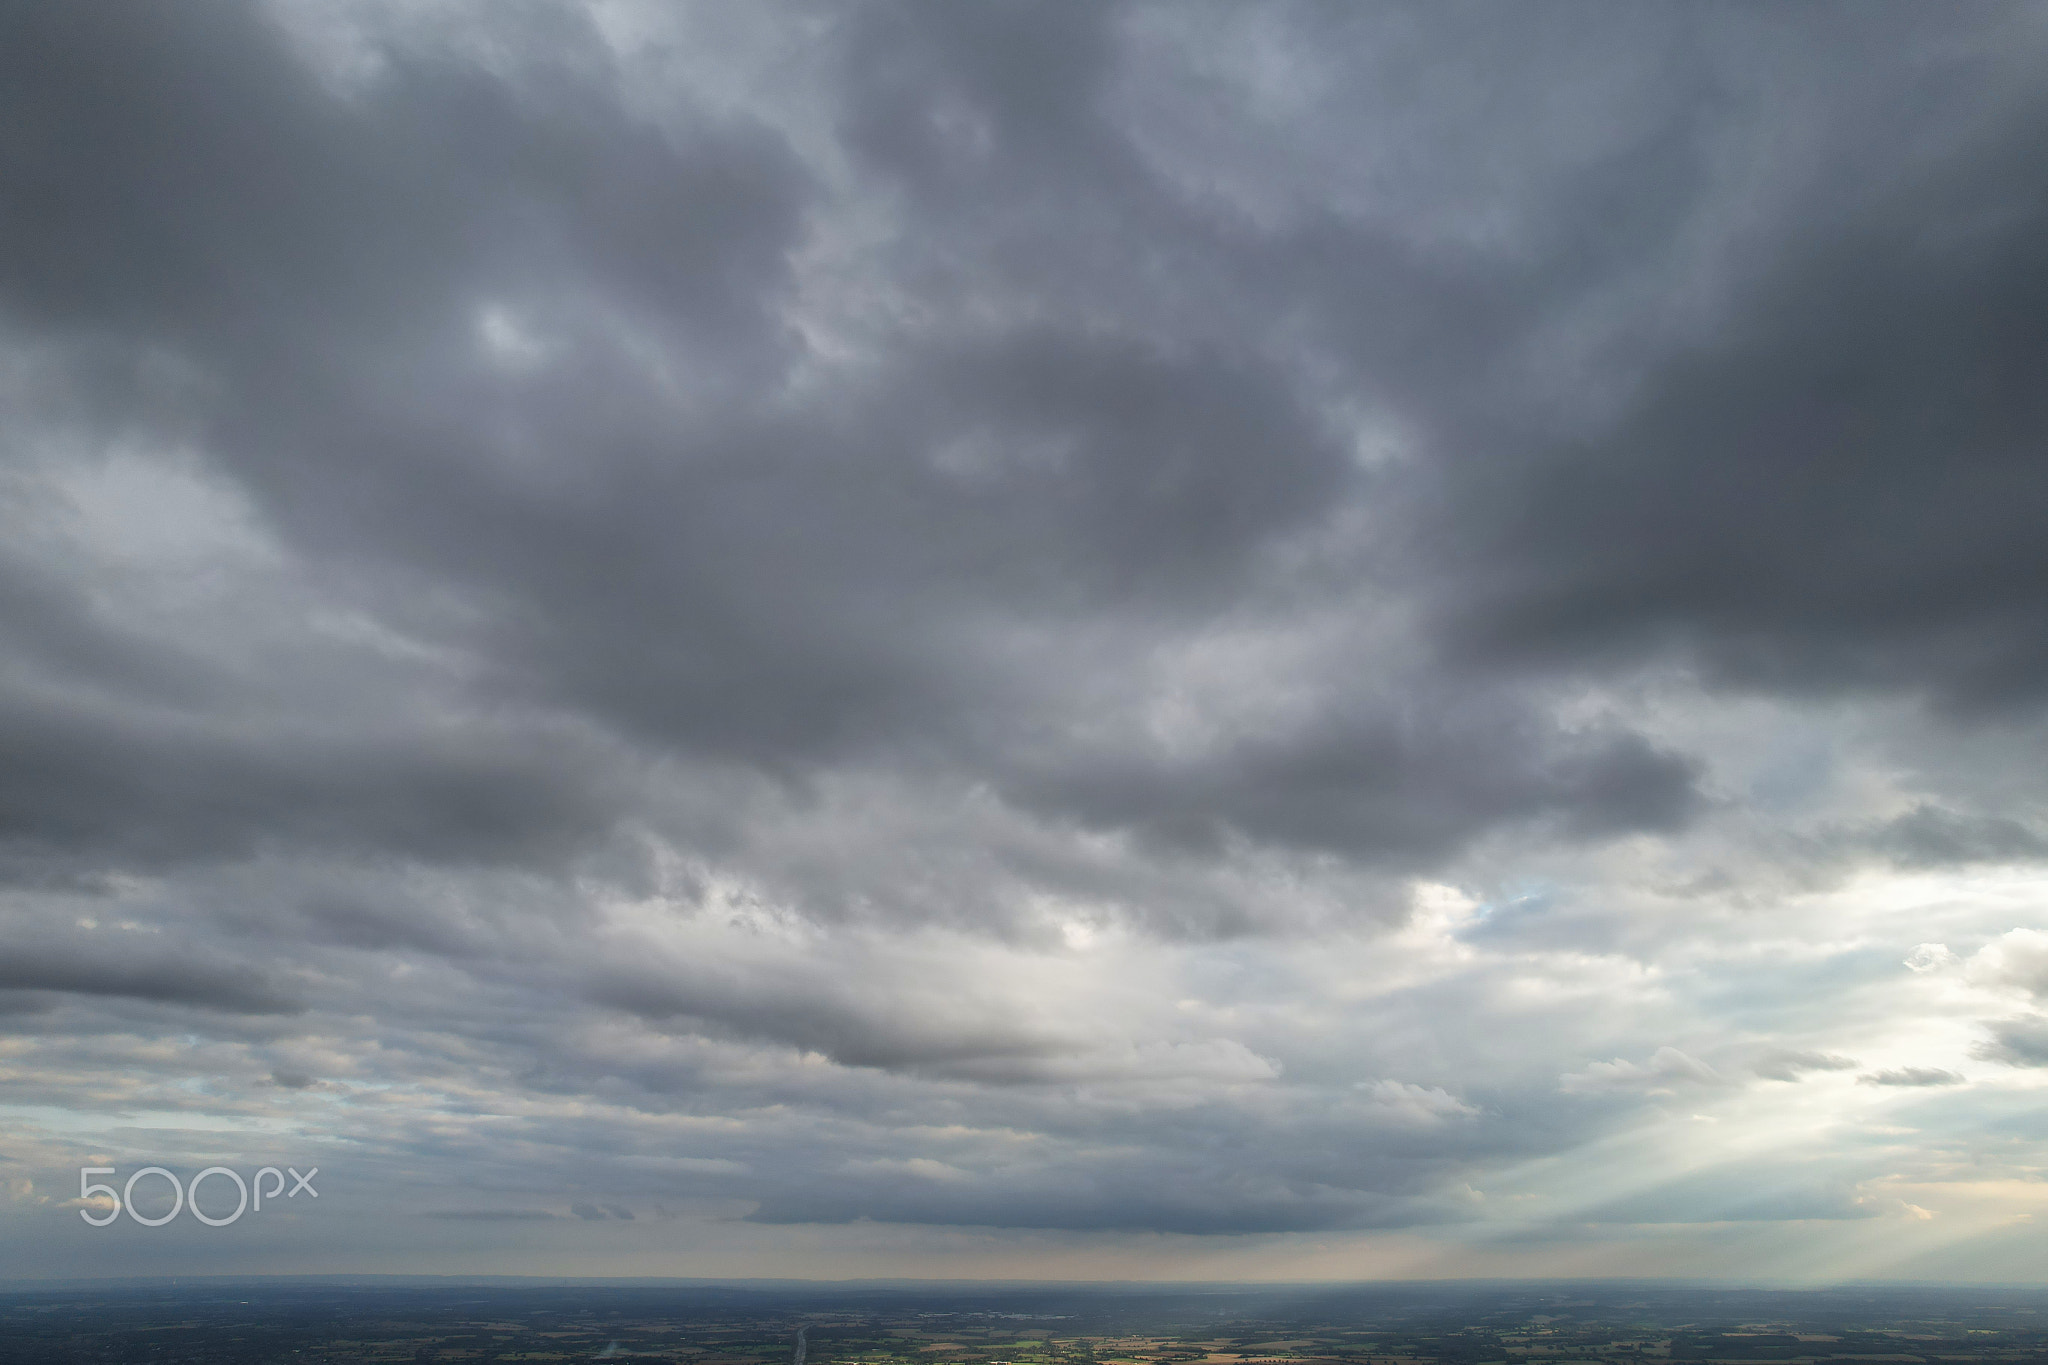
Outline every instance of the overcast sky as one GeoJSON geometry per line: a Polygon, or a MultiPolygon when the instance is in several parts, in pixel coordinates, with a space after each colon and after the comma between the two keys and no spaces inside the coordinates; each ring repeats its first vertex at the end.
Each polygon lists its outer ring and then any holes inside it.
{"type": "Polygon", "coordinates": [[[0,15],[0,1272],[10,1276],[285,1271],[1192,1278],[1615,1274],[2033,1279],[2048,1255],[2048,10],[2038,5],[709,4],[8,2],[0,15]],[[226,1228],[84,1225],[77,1168],[319,1166],[316,1188],[226,1228]]]}

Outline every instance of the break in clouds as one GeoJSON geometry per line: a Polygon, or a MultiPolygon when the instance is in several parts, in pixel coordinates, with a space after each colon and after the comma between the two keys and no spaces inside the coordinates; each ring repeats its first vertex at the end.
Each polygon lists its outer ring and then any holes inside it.
{"type": "Polygon", "coordinates": [[[0,24],[0,1228],[11,1275],[297,1270],[702,1274],[1286,1275],[1639,1273],[2013,1277],[2039,1248],[2048,972],[2041,892],[2048,742],[2048,27],[2039,8],[1500,6],[9,4],[0,24]],[[77,1167],[320,1165],[322,1201],[233,1228],[92,1231],[77,1218],[77,1167]]]}

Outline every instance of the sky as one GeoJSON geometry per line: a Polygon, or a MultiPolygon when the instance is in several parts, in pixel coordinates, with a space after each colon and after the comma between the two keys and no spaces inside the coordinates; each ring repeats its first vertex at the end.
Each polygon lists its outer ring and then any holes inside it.
{"type": "MultiPolygon", "coordinates": [[[[2039,1281],[2048,1256],[2048,11],[2037,4],[657,4],[639,0],[198,0],[0,8],[0,1276],[345,1273],[1284,1280],[1589,1275],[2039,1281]],[[235,1222],[90,1225],[138,1169],[320,1172],[235,1222]]],[[[194,1200],[225,1218],[235,1191],[216,1174],[194,1200]]],[[[172,1207],[152,1174],[131,1213],[172,1207]]]]}

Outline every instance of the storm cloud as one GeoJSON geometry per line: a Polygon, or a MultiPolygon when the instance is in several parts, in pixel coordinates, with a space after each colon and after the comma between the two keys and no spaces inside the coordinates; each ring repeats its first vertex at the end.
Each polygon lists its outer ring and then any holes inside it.
{"type": "MultiPolygon", "coordinates": [[[[2037,1134],[2000,1145],[2040,1075],[2034,963],[2048,730],[2047,181],[2033,9],[1031,5],[221,4],[0,6],[0,1000],[11,1258],[62,1223],[72,1166],[320,1158],[340,1253],[382,1266],[780,1274],[942,1268],[986,1230],[980,1273],[1037,1273],[1084,1252],[1119,1273],[1510,1273],[1557,1249],[1637,1272],[1619,1229],[1737,1223],[1767,1241],[1660,1240],[1671,1274],[1819,1263],[1860,1274],[1852,1224],[1892,1217],[1915,1274],[1969,1273],[1969,1238],[1915,1229],[1981,1217],[1956,1154],[2019,1181],[2037,1134]],[[661,1241],[679,1219],[713,1228],[726,1261],[661,1241]]],[[[215,1265],[316,1263],[283,1241],[215,1246],[215,1265]]],[[[83,1241],[52,1261],[78,1273],[150,1273],[144,1251],[100,1263],[83,1241]]]]}

